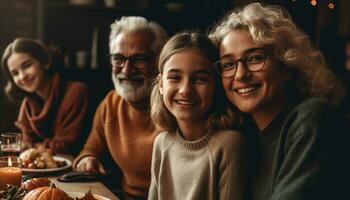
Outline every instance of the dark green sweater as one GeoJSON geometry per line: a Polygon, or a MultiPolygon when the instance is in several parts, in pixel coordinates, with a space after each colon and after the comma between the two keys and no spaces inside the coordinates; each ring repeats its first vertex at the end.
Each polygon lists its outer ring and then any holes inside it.
{"type": "Polygon", "coordinates": [[[349,199],[350,190],[346,193],[346,186],[350,184],[344,181],[348,181],[350,168],[348,162],[350,155],[350,142],[349,137],[350,133],[349,122],[347,122],[345,116],[332,104],[324,100],[314,98],[307,100],[299,105],[290,103],[275,117],[268,127],[259,133],[259,147],[257,152],[258,158],[253,174],[252,191],[253,200],[292,200],[349,199]]]}

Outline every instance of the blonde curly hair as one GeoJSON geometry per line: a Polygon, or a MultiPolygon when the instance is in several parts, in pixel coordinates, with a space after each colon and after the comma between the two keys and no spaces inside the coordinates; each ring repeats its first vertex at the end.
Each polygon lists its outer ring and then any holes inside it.
{"type": "Polygon", "coordinates": [[[283,65],[291,71],[293,75],[292,81],[288,83],[288,88],[289,92],[295,92],[298,98],[315,97],[313,96],[324,97],[328,97],[333,98],[331,93],[336,85],[336,80],[334,75],[328,68],[324,57],[320,51],[313,47],[309,37],[295,25],[287,11],[279,6],[269,5],[263,5],[259,3],[252,3],[240,10],[231,11],[227,16],[212,29],[209,36],[218,47],[225,36],[230,32],[234,30],[245,30],[249,32],[256,43],[269,49],[269,54],[277,59],[283,65]]]}

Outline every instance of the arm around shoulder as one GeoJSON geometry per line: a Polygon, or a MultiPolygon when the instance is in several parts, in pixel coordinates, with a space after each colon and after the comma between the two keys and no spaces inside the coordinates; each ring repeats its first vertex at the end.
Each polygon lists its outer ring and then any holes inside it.
{"type": "Polygon", "coordinates": [[[227,199],[240,200],[244,199],[245,194],[247,159],[247,146],[246,141],[243,135],[240,132],[229,130],[218,132],[217,140],[215,145],[222,145],[222,160],[219,160],[219,181],[220,199],[227,199]]]}

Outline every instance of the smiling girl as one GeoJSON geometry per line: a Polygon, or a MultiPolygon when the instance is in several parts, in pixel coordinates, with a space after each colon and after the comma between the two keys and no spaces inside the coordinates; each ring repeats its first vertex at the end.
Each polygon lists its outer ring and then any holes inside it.
{"type": "Polygon", "coordinates": [[[215,72],[213,63],[218,57],[217,50],[206,36],[195,33],[186,32],[177,34],[168,41],[161,52],[158,65],[160,73],[152,92],[151,105],[151,116],[161,133],[155,140],[152,161],[152,179],[149,194],[149,199],[230,199],[243,199],[243,192],[245,175],[246,149],[245,140],[239,132],[230,130],[237,121],[236,115],[225,107],[225,96],[223,92],[219,77],[215,72]]]}
{"type": "Polygon", "coordinates": [[[89,93],[87,86],[81,83],[64,81],[58,74],[52,74],[49,70],[51,62],[50,55],[45,46],[37,40],[26,38],[18,38],[7,46],[2,57],[2,67],[7,79],[7,84],[5,88],[5,93],[11,101],[22,100],[18,118],[15,124],[22,131],[24,148],[39,144],[51,149],[55,153],[65,153],[74,155],[78,153],[85,139],[85,134],[88,123],[89,93]]]}

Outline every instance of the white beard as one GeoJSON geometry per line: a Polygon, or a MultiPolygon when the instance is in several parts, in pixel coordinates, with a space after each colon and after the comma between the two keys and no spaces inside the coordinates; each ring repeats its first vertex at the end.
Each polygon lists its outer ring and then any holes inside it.
{"type": "Polygon", "coordinates": [[[118,74],[116,75],[112,73],[112,78],[116,92],[124,99],[131,102],[136,102],[147,98],[150,96],[152,80],[149,78],[147,78],[141,74],[133,76],[136,77],[142,77],[143,81],[142,84],[134,83],[130,83],[120,82],[119,78],[122,78],[126,76],[123,74],[118,74]]]}

